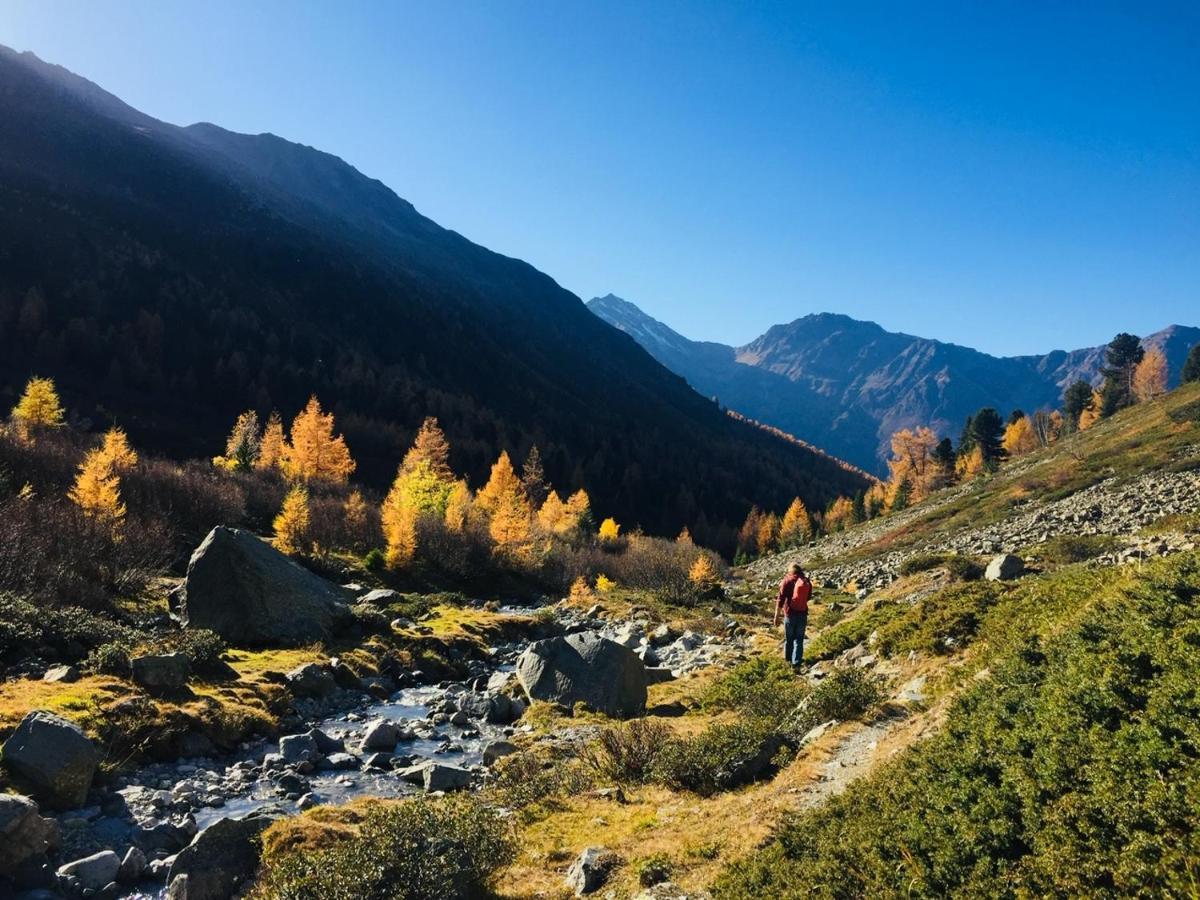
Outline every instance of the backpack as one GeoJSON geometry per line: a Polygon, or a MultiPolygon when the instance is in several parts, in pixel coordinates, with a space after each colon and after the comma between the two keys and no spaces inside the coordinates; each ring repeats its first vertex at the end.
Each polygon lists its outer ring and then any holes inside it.
{"type": "Polygon", "coordinates": [[[792,595],[787,604],[787,613],[808,613],[808,604],[812,594],[812,581],[803,575],[794,585],[792,595]]]}

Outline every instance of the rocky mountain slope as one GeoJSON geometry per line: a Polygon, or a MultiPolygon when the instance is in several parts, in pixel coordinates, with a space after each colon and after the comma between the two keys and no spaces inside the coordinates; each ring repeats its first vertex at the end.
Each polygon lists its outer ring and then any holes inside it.
{"type": "Polygon", "coordinates": [[[211,457],[241,409],[294,415],[313,392],[337,414],[365,482],[383,486],[425,415],[438,415],[454,449],[455,465],[479,483],[502,448],[520,460],[536,442],[550,480],[562,491],[587,486],[597,507],[628,525],[675,534],[686,523],[699,538],[721,546],[752,503],[778,507],[798,492],[815,505],[864,485],[861,474],[726,416],[624,336],[589,314],[580,300],[526,263],[498,255],[429,220],[385,186],[334,157],[271,135],[238,135],[208,124],[181,128],[141,114],[88,81],[30,55],[0,48],[0,400],[11,399],[31,373],[55,377],[75,415],[102,423],[120,421],[138,445],[178,456],[211,457]],[[654,488],[675,485],[670,497],[657,496],[654,488]]]}
{"type": "MultiPolygon", "coordinates": [[[[592,312],[629,334],[667,367],[686,378],[697,390],[746,415],[789,432],[869,470],[882,473],[891,434],[901,428],[927,424],[945,436],[957,437],[966,416],[987,405],[1001,410],[1057,408],[1065,386],[1079,379],[1100,383],[1104,347],[1020,357],[1000,358],[940,341],[889,332],[875,324],[825,312],[773,327],[749,344],[738,348],[707,342],[692,342],[643,313],[637,306],[610,294],[588,301],[592,312]]],[[[1160,348],[1168,359],[1170,384],[1175,385],[1190,347],[1200,341],[1200,328],[1173,325],[1144,338],[1143,344],[1160,348]]]]}

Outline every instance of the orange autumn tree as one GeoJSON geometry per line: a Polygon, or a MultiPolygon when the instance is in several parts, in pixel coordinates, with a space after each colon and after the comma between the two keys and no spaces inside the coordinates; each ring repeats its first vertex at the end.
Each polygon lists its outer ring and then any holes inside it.
{"type": "Polygon", "coordinates": [[[283,449],[282,469],[289,478],[300,481],[323,480],[343,484],[356,467],[343,437],[334,433],[334,415],[323,411],[317,398],[313,395],[304,409],[293,421],[290,440],[283,449]]]}
{"type": "Polygon", "coordinates": [[[1009,423],[1005,430],[1002,441],[1002,447],[1009,457],[1014,457],[1031,452],[1040,447],[1041,443],[1031,421],[1028,416],[1022,415],[1009,423]]]}
{"type": "Polygon", "coordinates": [[[1152,347],[1145,354],[1134,370],[1132,378],[1133,393],[1139,402],[1150,401],[1166,393],[1168,376],[1167,359],[1160,349],[1152,347]]]}
{"type": "Polygon", "coordinates": [[[785,512],[780,527],[778,542],[780,549],[791,549],[800,546],[810,540],[813,535],[813,527],[810,515],[801,499],[796,496],[785,512]]]}
{"type": "Polygon", "coordinates": [[[924,499],[936,487],[935,480],[941,471],[933,458],[933,452],[939,442],[937,434],[925,426],[915,429],[902,429],[894,433],[891,439],[892,456],[888,463],[890,473],[889,484],[889,505],[894,505],[897,492],[901,484],[908,481],[908,493],[907,502],[914,503],[924,499]]]}
{"type": "Polygon", "coordinates": [[[34,376],[29,379],[22,395],[11,412],[11,417],[22,439],[29,439],[36,431],[61,426],[64,422],[64,414],[54,382],[48,378],[34,376]]]}
{"type": "Polygon", "coordinates": [[[1092,398],[1090,404],[1080,412],[1077,428],[1080,431],[1084,431],[1090,428],[1098,422],[1102,416],[1103,402],[1103,394],[1098,390],[1093,389],[1092,398]]]}
{"type": "Polygon", "coordinates": [[[825,530],[831,533],[843,530],[854,522],[854,516],[853,501],[846,497],[839,497],[832,504],[824,517],[825,530]]]}
{"type": "Polygon", "coordinates": [[[488,515],[488,530],[496,544],[503,547],[519,544],[527,540],[530,536],[532,512],[523,486],[513,467],[507,452],[502,451],[497,461],[492,467],[489,480],[476,496],[476,505],[488,515]]]}
{"type": "Polygon", "coordinates": [[[287,444],[282,422],[278,413],[273,411],[270,415],[263,431],[254,465],[259,471],[267,471],[281,467],[283,462],[285,449],[287,444]]]}
{"type": "Polygon", "coordinates": [[[105,434],[100,452],[111,464],[115,472],[125,472],[133,468],[138,463],[138,455],[129,443],[126,433],[119,427],[113,425],[105,434]]]}
{"type": "Polygon", "coordinates": [[[412,446],[402,460],[391,488],[381,507],[381,521],[387,548],[387,559],[392,568],[406,564],[414,557],[417,547],[417,528],[421,517],[430,517],[445,521],[450,499],[456,484],[449,462],[449,445],[435,418],[427,417],[422,424],[412,446]]]}
{"type": "Polygon", "coordinates": [[[307,549],[310,520],[309,496],[307,488],[301,484],[293,486],[285,497],[280,511],[273,521],[274,538],[272,543],[280,552],[290,555],[303,553],[307,549]]]}
{"type": "Polygon", "coordinates": [[[772,552],[778,547],[780,528],[780,521],[778,516],[773,513],[767,513],[760,518],[756,538],[756,547],[758,555],[762,556],[772,552]]]}
{"type": "Polygon", "coordinates": [[[126,508],[120,496],[120,479],[111,459],[105,455],[101,447],[88,452],[80,466],[74,483],[67,496],[88,516],[107,525],[115,533],[119,530],[126,514],[126,508]]]}

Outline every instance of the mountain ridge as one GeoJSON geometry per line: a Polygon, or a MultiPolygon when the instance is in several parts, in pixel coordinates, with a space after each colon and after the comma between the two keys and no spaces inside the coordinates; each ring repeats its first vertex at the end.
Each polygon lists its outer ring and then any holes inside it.
{"type": "Polygon", "coordinates": [[[10,397],[31,373],[52,375],[79,416],[122,423],[141,447],[174,455],[213,455],[238,412],[246,408],[292,416],[314,391],[335,412],[368,485],[384,486],[424,415],[438,415],[450,439],[456,466],[479,484],[500,449],[520,460],[536,442],[551,480],[563,491],[586,486],[598,507],[627,525],[673,535],[686,523],[699,540],[724,548],[750,505],[781,506],[798,493],[817,506],[866,484],[860,473],[726,416],[628,338],[590,314],[580,299],[524,261],[497,254],[424,217],[391,189],[336,157],[271,135],[238,135],[212,125],[174,126],[146,116],[86,80],[30,56],[0,50],[0,369],[0,392],[10,397]]]}
{"type": "MultiPolygon", "coordinates": [[[[647,350],[703,393],[752,418],[785,430],[869,471],[882,474],[891,434],[901,428],[927,424],[943,435],[956,438],[966,416],[988,404],[1006,413],[1017,407],[1030,411],[1058,406],[1064,387],[1079,378],[1099,385],[1104,346],[1013,357],[997,357],[969,347],[898,332],[839,313],[814,313],[768,328],[761,336],[739,347],[689,340],[628,301],[611,294],[588,301],[591,311],[642,341],[647,350]]],[[[1171,385],[1178,383],[1179,372],[1189,347],[1200,340],[1200,328],[1172,324],[1142,339],[1145,345],[1159,347],[1167,355],[1171,385]]]]}

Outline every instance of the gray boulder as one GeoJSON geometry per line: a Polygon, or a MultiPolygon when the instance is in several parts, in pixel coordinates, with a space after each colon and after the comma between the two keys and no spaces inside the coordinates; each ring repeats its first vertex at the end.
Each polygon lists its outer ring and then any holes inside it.
{"type": "Polygon", "coordinates": [[[78,667],[73,665],[58,665],[47,669],[43,676],[43,681],[49,682],[72,683],[79,680],[81,673],[78,667]]]}
{"type": "Polygon", "coordinates": [[[1021,558],[1011,554],[1001,554],[992,558],[985,571],[985,579],[992,581],[1012,580],[1019,577],[1025,572],[1025,565],[1021,558]]]}
{"type": "Polygon", "coordinates": [[[11,874],[28,861],[41,856],[58,844],[59,836],[58,824],[54,819],[41,817],[37,804],[28,797],[12,794],[0,794],[0,878],[11,874]]]}
{"type": "Polygon", "coordinates": [[[134,885],[140,880],[147,867],[147,860],[145,854],[140,848],[134,846],[129,848],[121,862],[118,872],[117,879],[122,885],[134,885]]]}
{"type": "Polygon", "coordinates": [[[363,603],[382,608],[403,601],[402,595],[398,591],[387,589],[374,589],[360,596],[356,602],[363,603]]]}
{"type": "Polygon", "coordinates": [[[610,716],[626,718],[645,711],[648,682],[645,665],[631,650],[594,632],[579,632],[574,634],[534,642],[522,655],[517,664],[517,676],[523,688],[531,699],[562,704],[569,707],[578,701],[610,716]]]}
{"type": "Polygon", "coordinates": [[[59,868],[56,873],[60,879],[77,879],[80,889],[98,891],[116,881],[121,865],[121,857],[111,850],[105,850],[84,858],[76,860],[59,868]]]}
{"type": "Polygon", "coordinates": [[[185,686],[190,671],[190,660],[185,654],[179,653],[138,656],[130,660],[133,681],[152,691],[162,691],[179,690],[185,686]]]}
{"type": "Polygon", "coordinates": [[[469,787],[471,780],[471,773],[463,768],[438,763],[432,763],[425,766],[423,770],[423,786],[426,792],[459,790],[469,787]]]}
{"type": "Polygon", "coordinates": [[[362,741],[361,747],[362,751],[392,751],[398,742],[401,730],[393,722],[386,720],[378,720],[369,725],[362,741]]]}
{"type": "Polygon", "coordinates": [[[578,896],[594,892],[604,884],[616,861],[615,856],[605,848],[590,847],[582,851],[568,870],[566,878],[566,885],[578,896]]]}
{"type": "Polygon", "coordinates": [[[3,746],[0,760],[10,772],[28,784],[37,799],[53,807],[68,809],[83,806],[100,758],[97,749],[78,726],[52,713],[38,710],[27,714],[3,746]]]}
{"type": "Polygon", "coordinates": [[[482,759],[484,764],[489,767],[495,764],[499,759],[517,752],[518,749],[516,745],[506,740],[494,740],[485,745],[482,752],[482,759]]]}
{"type": "Polygon", "coordinates": [[[219,526],[213,529],[192,554],[180,606],[180,618],[185,627],[211,629],[233,644],[248,646],[303,644],[328,638],[334,630],[351,619],[345,600],[349,597],[341,588],[309,572],[254,535],[243,530],[219,526]]]}
{"type": "Polygon", "coordinates": [[[264,809],[240,818],[228,818],[219,820],[198,834],[193,841],[176,856],[168,875],[168,900],[224,900],[235,895],[237,887],[251,877],[257,869],[261,853],[260,834],[274,821],[283,815],[277,810],[264,809]]]}
{"type": "Polygon", "coordinates": [[[326,667],[313,663],[309,663],[300,666],[286,674],[285,678],[292,692],[296,697],[309,698],[319,698],[327,696],[337,690],[337,684],[332,674],[326,667]]]}
{"type": "Polygon", "coordinates": [[[316,741],[310,734],[295,734],[282,737],[279,742],[279,753],[288,763],[303,762],[315,762],[321,755],[316,741]]]}

